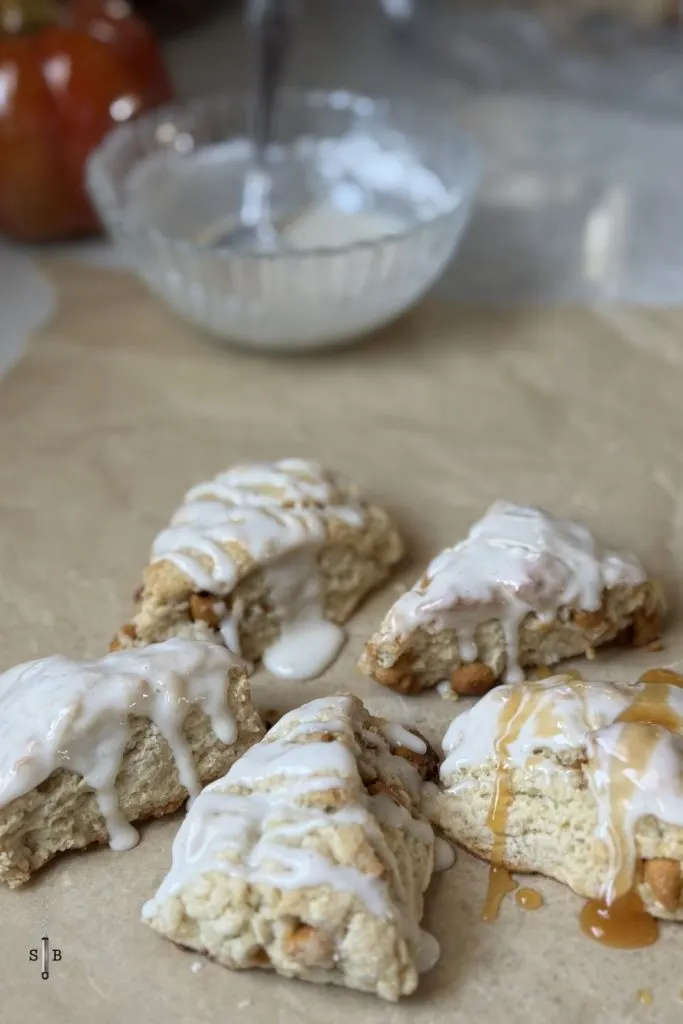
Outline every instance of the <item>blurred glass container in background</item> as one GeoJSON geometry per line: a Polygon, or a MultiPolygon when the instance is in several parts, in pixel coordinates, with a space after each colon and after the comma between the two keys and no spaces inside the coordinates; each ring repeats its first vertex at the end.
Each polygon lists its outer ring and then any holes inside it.
{"type": "Polygon", "coordinates": [[[410,101],[378,101],[340,91],[326,92],[284,90],[280,98],[269,155],[274,220],[293,207],[302,209],[276,251],[248,251],[203,243],[229,215],[239,220],[245,174],[254,159],[249,134],[251,100],[247,97],[217,97],[163,110],[114,131],[91,157],[87,168],[90,193],[114,239],[151,289],[180,315],[217,336],[251,346],[287,350],[334,344],[376,328],[412,306],[432,285],[453,255],[470,216],[479,175],[478,161],[469,138],[457,127],[452,116],[410,101]]]}

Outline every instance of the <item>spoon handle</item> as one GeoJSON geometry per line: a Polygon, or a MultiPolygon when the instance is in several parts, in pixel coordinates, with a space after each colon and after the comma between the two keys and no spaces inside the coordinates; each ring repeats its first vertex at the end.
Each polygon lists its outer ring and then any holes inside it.
{"type": "Polygon", "coordinates": [[[273,114],[277,90],[281,83],[286,58],[289,50],[293,9],[292,0],[253,0],[248,4],[247,15],[254,34],[256,47],[256,100],[253,115],[252,134],[257,164],[264,166],[267,147],[272,138],[273,114]]]}

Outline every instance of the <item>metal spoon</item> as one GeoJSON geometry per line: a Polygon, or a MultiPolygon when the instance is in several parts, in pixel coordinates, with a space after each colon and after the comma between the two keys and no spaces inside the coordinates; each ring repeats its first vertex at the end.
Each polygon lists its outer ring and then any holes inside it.
{"type": "Polygon", "coordinates": [[[206,227],[196,235],[195,241],[201,245],[241,247],[248,243],[259,248],[277,248],[279,232],[299,217],[303,211],[302,206],[292,208],[273,220],[270,201],[272,182],[268,164],[268,147],[272,139],[273,117],[277,95],[290,45],[294,5],[293,0],[249,0],[246,11],[247,22],[254,36],[257,67],[255,97],[251,132],[254,150],[254,161],[245,178],[241,210],[237,217],[233,214],[206,227]]]}

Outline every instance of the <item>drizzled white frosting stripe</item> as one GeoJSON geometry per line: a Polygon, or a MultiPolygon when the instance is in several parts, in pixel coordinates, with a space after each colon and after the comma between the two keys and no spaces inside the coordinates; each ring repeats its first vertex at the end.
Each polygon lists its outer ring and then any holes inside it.
{"type": "Polygon", "coordinates": [[[495,618],[502,622],[507,652],[506,682],[515,682],[524,677],[518,663],[518,630],[526,614],[535,612],[543,622],[553,620],[561,606],[571,606],[593,612],[601,606],[603,590],[621,584],[637,585],[646,581],[644,569],[634,556],[600,549],[586,527],[568,520],[556,518],[539,509],[497,501],[471,529],[465,540],[441,552],[428,566],[425,576],[396,602],[383,623],[381,634],[402,637],[421,627],[431,633],[449,629],[457,630],[461,658],[467,662],[477,660],[476,630],[482,623],[495,618]]]}
{"type": "MultiPolygon", "coordinates": [[[[342,630],[324,619],[316,557],[326,538],[326,519],[336,518],[356,527],[362,527],[365,516],[353,490],[346,482],[335,482],[317,463],[288,459],[273,463],[239,466],[191,489],[168,526],[153,542],[152,562],[171,561],[198,589],[227,598],[246,571],[257,566],[263,570],[271,602],[282,623],[282,635],[266,654],[263,661],[272,673],[286,678],[309,678],[319,675],[334,658],[346,638],[342,630]]],[[[219,630],[225,641],[238,653],[239,624],[234,611],[225,618],[219,630]]]]}
{"type": "Polygon", "coordinates": [[[315,548],[323,543],[325,536],[325,516],[334,516],[356,525],[362,525],[363,515],[347,486],[337,486],[318,464],[295,459],[289,459],[269,464],[257,464],[235,467],[191,489],[166,529],[153,541],[152,561],[170,560],[200,588],[218,595],[228,595],[240,577],[240,564],[226,548],[230,545],[239,545],[254,562],[265,563],[304,546],[315,548]],[[204,555],[211,563],[207,570],[196,556],[204,555]]]}
{"type": "MultiPolygon", "coordinates": [[[[222,779],[208,786],[193,804],[174,841],[171,868],[156,895],[143,907],[143,918],[152,918],[166,900],[208,872],[215,871],[256,884],[286,889],[325,886],[357,896],[374,916],[394,920],[417,951],[422,937],[411,904],[411,894],[404,891],[400,869],[379,824],[383,822],[416,836],[433,849],[434,837],[430,826],[380,793],[370,798],[364,789],[355,760],[360,753],[352,722],[352,700],[343,696],[317,699],[284,716],[260,743],[251,748],[222,779]],[[360,825],[385,870],[382,879],[368,874],[351,865],[340,865],[309,845],[289,842],[351,824],[360,825]],[[308,796],[328,790],[341,791],[341,798],[328,808],[305,803],[308,796]],[[317,732],[326,734],[325,741],[307,739],[317,732]]],[[[417,793],[421,784],[418,772],[406,759],[390,754],[390,742],[425,750],[423,742],[393,724],[388,730],[391,740],[373,732],[380,755],[399,763],[411,775],[412,789],[417,793]]]]}
{"type": "Polygon", "coordinates": [[[192,754],[182,729],[187,712],[197,705],[210,717],[214,733],[221,742],[232,745],[237,737],[237,725],[228,705],[228,672],[242,666],[232,653],[220,646],[178,639],[142,648],[112,653],[98,661],[78,662],[59,655],[23,664],[0,675],[0,807],[4,807],[42,783],[59,767],[78,773],[94,789],[114,849],[125,849],[135,844],[139,836],[120,811],[115,784],[130,733],[131,716],[147,718],[154,723],[171,748],[181,783],[193,797],[201,790],[192,754]]]}
{"type": "Polygon", "coordinates": [[[559,675],[540,682],[498,687],[453,721],[444,738],[445,759],[439,772],[446,791],[455,793],[467,784],[467,770],[494,764],[497,771],[527,768],[547,776],[568,771],[561,758],[585,751],[588,759],[582,770],[596,802],[598,818],[596,835],[607,847],[609,866],[604,895],[609,902],[630,889],[636,860],[635,832],[639,820],[650,815],[669,825],[683,827],[683,687],[650,681],[627,687],[601,682],[586,682],[559,675]],[[509,726],[508,709],[515,700],[515,732],[505,744],[506,765],[498,765],[496,753],[509,726]]]}

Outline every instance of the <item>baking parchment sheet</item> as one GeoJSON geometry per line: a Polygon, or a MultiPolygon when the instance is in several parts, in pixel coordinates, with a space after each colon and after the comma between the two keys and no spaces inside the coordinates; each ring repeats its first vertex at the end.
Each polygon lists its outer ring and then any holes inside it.
{"type": "MultiPolygon", "coordinates": [[[[367,493],[393,510],[409,541],[410,556],[397,579],[412,582],[429,556],[459,538],[494,498],[541,504],[558,513],[579,517],[612,544],[633,547],[666,587],[672,606],[663,652],[612,652],[580,667],[586,675],[634,679],[648,666],[683,667],[681,587],[683,574],[683,311],[633,311],[622,307],[485,311],[430,302],[375,338],[347,351],[277,360],[217,348],[171,317],[132,277],[54,260],[46,266],[59,295],[59,312],[0,386],[0,668],[50,653],[97,656],[126,616],[153,538],[187,487],[237,460],[313,456],[358,479],[367,493]]],[[[125,855],[99,850],[61,857],[21,891],[0,891],[0,1020],[9,1024],[173,1024],[246,1021],[266,1024],[342,1024],[354,1013],[369,1024],[490,1022],[494,1024],[600,1024],[681,1021],[683,927],[665,924],[658,945],[635,953],[603,949],[582,936],[577,925],[581,900],[558,884],[539,880],[546,906],[531,914],[507,900],[495,925],[481,922],[487,868],[461,853],[454,868],[432,881],[425,923],[441,942],[442,958],[415,995],[396,1007],[344,990],[285,981],[263,973],[232,973],[174,947],[139,922],[140,908],[165,874],[179,816],[142,828],[142,843],[125,855]],[[45,981],[29,955],[45,933],[62,954],[45,981]],[[639,1003],[640,989],[652,992],[652,1006],[639,1003]]],[[[345,653],[325,678],[306,684],[283,684],[258,671],[253,688],[260,707],[282,709],[335,690],[353,690],[391,719],[413,722],[438,741],[453,714],[464,708],[435,695],[404,699],[357,675],[354,665],[364,641],[397,594],[390,583],[351,621],[345,653]]]]}

